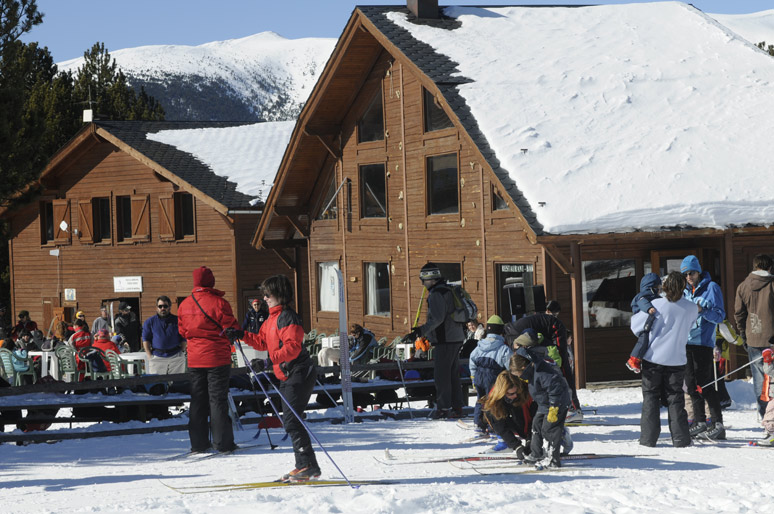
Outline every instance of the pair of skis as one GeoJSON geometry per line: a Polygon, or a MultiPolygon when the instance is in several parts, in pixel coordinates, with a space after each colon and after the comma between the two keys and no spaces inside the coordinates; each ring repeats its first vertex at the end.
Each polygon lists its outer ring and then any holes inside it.
{"type": "Polygon", "coordinates": [[[179,454],[173,455],[164,459],[165,461],[184,460],[192,462],[196,462],[212,458],[231,455],[240,452],[258,447],[266,446],[266,444],[252,444],[250,445],[241,445],[233,450],[225,452],[218,452],[212,449],[202,452],[187,451],[179,454]]]}
{"type": "Polygon", "coordinates": [[[177,487],[161,482],[164,486],[181,494],[195,494],[232,491],[302,486],[319,487],[344,486],[348,486],[357,488],[366,485],[387,485],[399,483],[398,482],[386,480],[353,480],[349,481],[341,479],[326,479],[322,480],[313,480],[301,482],[282,482],[278,481],[258,482],[253,482],[234,484],[214,484],[198,486],[189,486],[177,487]]]}

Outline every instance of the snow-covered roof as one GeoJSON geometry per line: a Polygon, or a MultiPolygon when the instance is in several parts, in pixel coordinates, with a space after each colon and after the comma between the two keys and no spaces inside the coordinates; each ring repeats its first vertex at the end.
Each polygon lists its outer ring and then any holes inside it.
{"type": "Polygon", "coordinates": [[[529,203],[544,233],[562,234],[620,232],[680,226],[720,228],[735,225],[774,224],[774,183],[766,178],[774,158],[769,129],[774,119],[774,59],[706,14],[686,4],[677,2],[566,8],[516,7],[492,8],[448,7],[443,14],[458,20],[459,26],[453,30],[409,22],[405,12],[387,12],[388,19],[457,64],[462,83],[456,86],[501,165],[529,203]]]}
{"type": "Polygon", "coordinates": [[[265,201],[272,186],[279,166],[295,125],[295,121],[257,123],[241,126],[166,130],[146,134],[148,139],[169,145],[194,156],[207,166],[217,175],[236,183],[236,191],[257,198],[250,203],[255,204],[258,200],[265,201]]]}

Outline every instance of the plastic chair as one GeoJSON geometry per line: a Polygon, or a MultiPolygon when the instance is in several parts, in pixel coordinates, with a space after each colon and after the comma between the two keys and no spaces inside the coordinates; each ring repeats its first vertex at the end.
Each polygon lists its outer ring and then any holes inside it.
{"type": "Polygon", "coordinates": [[[58,345],[55,350],[55,354],[58,360],[59,374],[60,378],[66,381],[77,382],[79,380],[81,373],[78,369],[74,348],[68,345],[58,345]],[[68,375],[71,376],[71,380],[67,380],[68,375]]]}
{"type": "Polygon", "coordinates": [[[106,350],[105,353],[110,367],[109,371],[111,379],[121,379],[133,376],[124,370],[124,363],[118,354],[112,350],[106,350]]]}
{"type": "Polygon", "coordinates": [[[25,371],[15,370],[15,379],[14,383],[18,386],[23,385],[23,377],[27,376],[32,377],[32,383],[34,384],[38,379],[32,356],[22,357],[15,353],[11,352],[12,358],[15,363],[25,363],[27,368],[25,371]]]}
{"type": "Polygon", "coordinates": [[[103,360],[107,360],[105,354],[99,349],[95,347],[89,346],[88,347],[80,348],[77,353],[78,358],[85,366],[86,375],[90,377],[93,380],[104,379],[109,380],[111,377],[111,372],[107,371],[99,371],[93,367],[91,360],[87,357],[93,352],[97,352],[98,357],[103,360]]]}
{"type": "Polygon", "coordinates": [[[13,356],[12,352],[4,348],[0,348],[0,372],[10,385],[15,385],[16,380],[15,376],[16,372],[13,366],[13,356]]]}

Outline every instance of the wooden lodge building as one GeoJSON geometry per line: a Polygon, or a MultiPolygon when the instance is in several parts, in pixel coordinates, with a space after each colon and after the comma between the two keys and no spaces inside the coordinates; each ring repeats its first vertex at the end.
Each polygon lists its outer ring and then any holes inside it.
{"type": "MultiPolygon", "coordinates": [[[[515,39],[525,32],[530,50],[490,45],[474,58],[510,69],[529,64],[532,56],[555,46],[574,56],[574,44],[558,37],[557,32],[533,32],[529,28],[557,16],[556,23],[620,23],[626,30],[592,49],[575,30],[579,51],[596,55],[578,63],[581,85],[605,82],[592,66],[616,60],[635,36],[649,42],[649,33],[684,31],[701,46],[709,36],[690,32],[695,25],[718,37],[724,30],[697,10],[684,4],[645,4],[580,8],[437,9],[437,2],[419,0],[404,6],[355,8],[320,79],[300,115],[252,241],[255,248],[283,249],[288,255],[306,247],[308,262],[295,261],[300,274],[307,270],[310,325],[326,333],[338,327],[336,268],[344,273],[348,322],[362,323],[380,337],[406,334],[414,323],[423,290],[417,272],[429,260],[440,264],[448,278],[461,281],[478,305],[481,323],[496,312],[507,319],[513,314],[506,286],[539,284],[563,306],[561,318],[574,335],[578,383],[635,378],[624,366],[635,340],[629,329],[630,305],[644,273],[673,271],[687,254],[695,254],[723,289],[728,316],[733,319],[734,290],[750,271],[753,254],[774,251],[771,225],[774,215],[768,207],[745,211],[730,220],[685,193],[685,204],[695,201],[697,216],[686,217],[692,209],[649,208],[670,188],[686,189],[686,176],[700,193],[704,182],[718,179],[718,169],[729,164],[727,145],[741,145],[749,136],[759,143],[755,151],[740,150],[733,169],[721,169],[729,184],[720,184],[714,206],[729,200],[728,194],[750,194],[730,180],[756,180],[769,200],[774,200],[772,188],[759,183],[774,160],[769,142],[754,135],[741,113],[754,104],[768,113],[771,96],[757,88],[742,94],[736,83],[722,93],[739,101],[734,107],[717,99],[718,118],[706,123],[686,98],[656,106],[665,116],[647,114],[640,97],[655,88],[654,100],[683,95],[709,66],[691,58],[692,48],[678,49],[688,80],[639,80],[651,68],[670,74],[673,55],[656,43],[656,49],[632,64],[627,54],[613,65],[632,75],[633,96],[607,111],[578,111],[577,116],[590,116],[573,130],[549,134],[551,145],[540,141],[551,120],[525,119],[527,113],[572,113],[584,96],[584,90],[550,104],[545,98],[558,83],[541,83],[541,93],[527,97],[528,80],[552,79],[550,60],[543,61],[547,74],[494,88],[487,97],[486,66],[478,77],[459,70],[476,69],[476,62],[455,61],[446,55],[503,34],[482,32],[476,39],[467,28],[480,24],[521,23],[519,30],[501,30],[515,39]],[[599,138],[598,152],[585,162],[597,173],[613,173],[619,181],[642,181],[644,205],[611,205],[602,184],[595,189],[591,174],[582,197],[557,178],[553,195],[541,198],[534,189],[556,175],[545,156],[563,152],[566,141],[599,138]],[[678,163],[671,145],[655,149],[647,145],[649,134],[673,133],[684,158],[678,163]],[[548,214],[568,202],[578,216],[557,221],[548,214]],[[613,119],[601,136],[583,127],[613,119]],[[630,220],[639,213],[656,214],[639,225],[630,220]],[[684,157],[702,154],[701,167],[684,157]],[[423,39],[447,45],[445,54],[423,39]],[[608,152],[611,147],[623,148],[623,159],[608,152]],[[701,142],[683,137],[698,130],[701,142]],[[503,127],[491,122],[498,111],[503,127]],[[656,187],[645,180],[655,172],[656,187]],[[536,161],[519,164],[519,157],[536,161]],[[533,128],[525,137],[522,127],[533,128]]],[[[724,66],[748,60],[758,73],[774,79],[774,60],[738,37],[717,54],[724,66]]],[[[719,72],[712,81],[733,81],[719,72]]]]}
{"type": "MultiPolygon", "coordinates": [[[[255,250],[250,243],[264,203],[241,190],[235,182],[213,172],[213,165],[171,144],[155,141],[164,130],[183,141],[196,131],[220,146],[224,154],[232,151],[227,142],[239,139],[239,131],[278,124],[159,122],[117,122],[99,121],[85,125],[50,161],[37,183],[29,185],[39,192],[35,200],[2,214],[10,223],[11,296],[14,313],[26,308],[41,330],[46,330],[55,316],[71,321],[78,310],[84,311],[89,324],[99,313],[100,304],[112,302],[115,311],[119,301],[129,302],[141,322],[156,313],[155,299],[162,294],[172,298],[172,313],[192,289],[192,270],[203,265],[210,266],[216,278],[216,288],[223,290],[240,322],[261,280],[274,273],[287,273],[288,266],[272,252],[255,250]]],[[[279,145],[253,136],[248,145],[264,146],[262,155],[276,154],[252,164],[255,173],[260,175],[262,162],[268,163],[268,185],[272,180],[293,123],[288,125],[279,145]]],[[[245,145],[237,150],[249,154],[245,145]]],[[[302,303],[300,312],[308,311],[302,303]]]]}

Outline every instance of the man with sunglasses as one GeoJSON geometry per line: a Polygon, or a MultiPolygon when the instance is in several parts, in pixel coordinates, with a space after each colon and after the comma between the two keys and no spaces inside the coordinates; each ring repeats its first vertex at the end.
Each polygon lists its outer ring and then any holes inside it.
{"type": "Polygon", "coordinates": [[[703,389],[699,388],[713,381],[715,337],[716,325],[725,319],[724,301],[720,286],[711,280],[709,273],[702,270],[697,257],[690,254],[682,260],[680,271],[686,278],[686,286],[683,296],[699,306],[699,316],[690,330],[686,351],[685,383],[690,397],[694,415],[690,428],[690,436],[712,439],[726,439],[719,396],[714,385],[703,389]],[[709,406],[712,425],[708,425],[705,410],[705,400],[709,406]]]}
{"type": "Polygon", "coordinates": [[[147,319],[143,324],[142,337],[143,348],[148,355],[150,374],[174,374],[186,372],[186,359],[185,352],[186,342],[178,332],[178,317],[170,313],[171,301],[167,296],[159,296],[156,301],[157,314],[147,319]]]}

